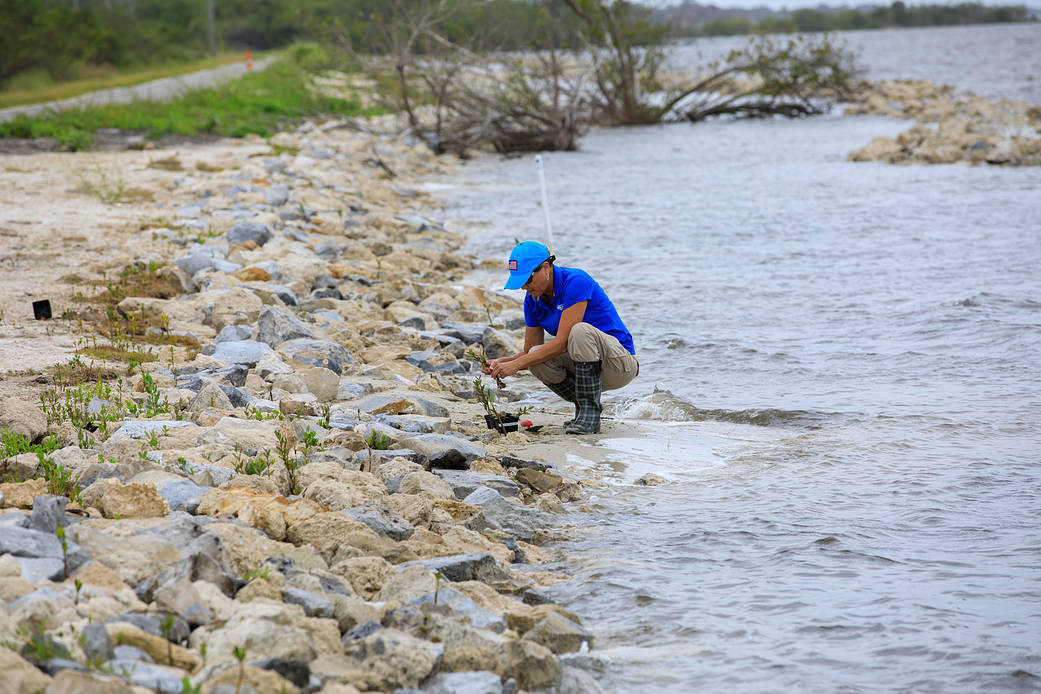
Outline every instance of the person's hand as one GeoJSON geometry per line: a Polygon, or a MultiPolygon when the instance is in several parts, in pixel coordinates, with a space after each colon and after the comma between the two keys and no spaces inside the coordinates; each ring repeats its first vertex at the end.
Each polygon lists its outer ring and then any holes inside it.
{"type": "Polygon", "coordinates": [[[494,360],[494,366],[492,361],[488,363],[492,370],[487,373],[497,378],[500,378],[510,376],[514,374],[519,370],[514,362],[507,362],[503,363],[498,360],[494,360]]]}
{"type": "Polygon", "coordinates": [[[499,359],[491,359],[493,360],[488,360],[482,368],[482,373],[488,375],[492,375],[495,367],[498,365],[499,359]]]}

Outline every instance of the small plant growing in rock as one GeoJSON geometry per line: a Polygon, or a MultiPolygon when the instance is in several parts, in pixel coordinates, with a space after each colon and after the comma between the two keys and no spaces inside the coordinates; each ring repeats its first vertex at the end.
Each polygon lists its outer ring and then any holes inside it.
{"type": "Polygon", "coordinates": [[[376,450],[389,450],[391,443],[391,439],[385,434],[374,430],[364,439],[368,448],[376,450]]]}
{"type": "Polygon", "coordinates": [[[247,583],[258,578],[265,580],[269,580],[270,576],[270,567],[266,565],[260,565],[245,575],[244,579],[247,583]]]}
{"type": "Polygon", "coordinates": [[[438,597],[440,582],[442,578],[442,574],[440,570],[439,570],[434,573],[435,581],[434,604],[437,605],[438,603],[438,597]]]}
{"type": "Polygon", "coordinates": [[[201,683],[193,687],[189,678],[186,675],[181,681],[182,688],[181,690],[181,694],[200,694],[202,684],[201,683]]]}
{"type": "Polygon", "coordinates": [[[318,425],[326,429],[330,429],[331,410],[331,406],[328,404],[323,404],[321,407],[321,417],[319,420],[318,425]]]}
{"type": "Polygon", "coordinates": [[[75,604],[79,604],[79,598],[81,590],[82,590],[83,584],[79,579],[74,579],[75,597],[75,604]]]}
{"type": "Polygon", "coordinates": [[[73,476],[65,466],[56,463],[45,455],[42,450],[37,450],[37,456],[39,461],[38,472],[47,482],[48,492],[54,495],[67,497],[72,501],[79,503],[79,497],[78,476],[73,476]]]}
{"type": "Polygon", "coordinates": [[[162,637],[166,640],[167,650],[167,665],[173,665],[172,648],[172,644],[170,640],[170,634],[174,626],[174,614],[169,614],[161,621],[159,626],[162,637]]]}
{"type": "Polygon", "coordinates": [[[239,694],[244,677],[244,661],[246,654],[246,648],[242,646],[234,646],[232,653],[239,665],[239,672],[235,690],[235,694],[239,694]]]}
{"type": "MultiPolygon", "coordinates": [[[[289,485],[292,494],[300,494],[300,489],[296,480],[295,473],[300,464],[293,456],[293,446],[285,436],[280,431],[276,431],[275,434],[277,442],[277,453],[285,466],[289,477],[289,485]]],[[[304,460],[306,460],[306,451],[304,460]]]]}
{"type": "Polygon", "coordinates": [[[61,545],[63,557],[63,566],[64,578],[68,579],[68,563],[67,556],[68,546],[64,528],[60,523],[56,529],[55,533],[61,545]]]}
{"type": "Polygon", "coordinates": [[[207,644],[204,640],[200,645],[200,657],[202,658],[203,666],[204,668],[206,664],[207,654],[207,644]]]}

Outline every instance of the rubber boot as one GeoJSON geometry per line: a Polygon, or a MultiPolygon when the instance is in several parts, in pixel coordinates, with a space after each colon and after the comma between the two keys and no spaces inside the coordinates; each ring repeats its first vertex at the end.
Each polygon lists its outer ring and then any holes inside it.
{"type": "Polygon", "coordinates": [[[577,410],[575,420],[569,425],[565,427],[565,433],[572,434],[592,434],[600,432],[600,419],[602,408],[600,400],[602,391],[601,362],[575,362],[575,389],[577,410]]]}
{"type": "MultiPolygon", "coordinates": [[[[576,400],[575,387],[575,376],[573,372],[568,371],[564,380],[558,383],[552,384],[546,384],[550,389],[564,400],[574,404],[576,400]]],[[[573,423],[573,419],[564,422],[565,427],[573,423]]],[[[577,415],[577,406],[576,408],[576,417],[577,415]]]]}

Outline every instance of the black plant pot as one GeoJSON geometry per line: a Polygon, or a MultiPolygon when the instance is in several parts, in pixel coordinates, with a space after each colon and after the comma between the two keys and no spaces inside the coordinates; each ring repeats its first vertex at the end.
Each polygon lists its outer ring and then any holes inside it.
{"type": "Polygon", "coordinates": [[[518,431],[518,425],[519,417],[515,415],[503,414],[497,419],[494,415],[486,414],[485,417],[486,423],[489,429],[496,430],[503,434],[518,431]]]}

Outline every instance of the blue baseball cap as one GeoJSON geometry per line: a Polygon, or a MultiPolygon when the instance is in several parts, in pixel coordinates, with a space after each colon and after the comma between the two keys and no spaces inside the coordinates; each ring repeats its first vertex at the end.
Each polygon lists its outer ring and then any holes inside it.
{"type": "Polygon", "coordinates": [[[510,275],[505,285],[504,289],[518,289],[528,282],[530,276],[542,263],[550,259],[551,255],[548,249],[544,244],[533,241],[525,241],[516,245],[510,255],[508,265],[510,275]]]}

